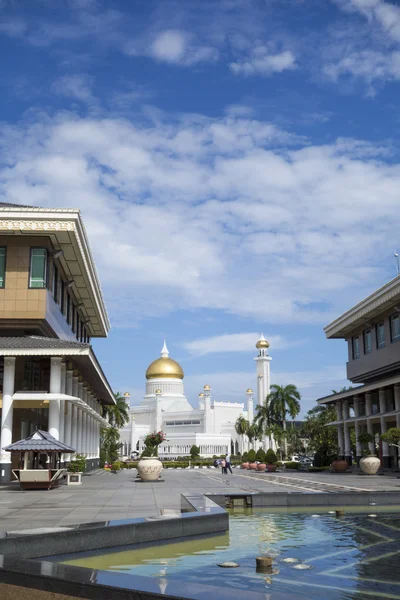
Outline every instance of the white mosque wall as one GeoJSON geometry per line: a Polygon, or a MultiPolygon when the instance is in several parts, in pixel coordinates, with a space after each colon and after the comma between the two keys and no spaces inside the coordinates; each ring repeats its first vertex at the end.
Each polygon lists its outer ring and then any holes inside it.
{"type": "Polygon", "coordinates": [[[146,395],[155,395],[156,390],[160,389],[163,394],[171,394],[184,395],[184,385],[181,379],[165,378],[157,378],[146,382],[146,395]]]}

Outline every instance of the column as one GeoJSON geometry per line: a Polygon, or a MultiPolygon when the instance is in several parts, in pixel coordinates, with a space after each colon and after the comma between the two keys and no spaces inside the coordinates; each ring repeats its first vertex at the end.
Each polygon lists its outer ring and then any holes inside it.
{"type": "Polygon", "coordinates": [[[356,445],[356,461],[358,465],[359,461],[362,457],[362,450],[361,445],[358,439],[359,438],[360,430],[360,425],[358,421],[355,421],[355,425],[356,445]]]}
{"type": "MultiPolygon", "coordinates": [[[[66,405],[64,427],[64,441],[66,445],[71,446],[72,444],[71,436],[72,416],[72,406],[71,402],[66,401],[65,403],[66,405]]],[[[66,395],[72,396],[73,378],[73,371],[68,364],[66,372],[65,387],[65,391],[66,395]]],[[[67,453],[66,457],[66,461],[70,461],[71,455],[67,453]]]]}
{"type": "Polygon", "coordinates": [[[339,454],[340,456],[344,456],[344,451],[345,453],[344,446],[343,430],[343,426],[342,424],[338,424],[337,428],[338,440],[338,444],[339,454]]]}
{"type": "MultiPolygon", "coordinates": [[[[83,454],[83,411],[78,407],[78,421],[77,444],[77,451],[79,454],[83,454]]],[[[81,377],[79,377],[78,382],[78,397],[83,400],[83,382],[81,377]]]]}
{"type": "MultiPolygon", "coordinates": [[[[60,430],[60,399],[56,400],[51,400],[49,403],[49,408],[48,431],[55,439],[59,440],[60,430]]],[[[50,380],[50,394],[61,394],[62,367],[62,359],[59,357],[51,357],[50,380]]]]}
{"type": "Polygon", "coordinates": [[[379,412],[382,414],[386,412],[386,391],[383,387],[382,389],[379,389],[379,412]]]}
{"type": "MultiPolygon", "coordinates": [[[[372,419],[367,419],[367,431],[370,435],[374,435],[373,428],[373,424],[371,420],[372,419]]],[[[368,445],[369,450],[371,454],[375,454],[375,446],[374,442],[369,442],[368,445]]]]}
{"type": "MultiPolygon", "coordinates": [[[[394,388],[394,393],[395,411],[398,413],[400,413],[400,387],[399,385],[395,385],[394,388]]],[[[398,423],[397,426],[398,427],[399,427],[398,423]]]]}
{"type": "Polygon", "coordinates": [[[344,400],[342,405],[343,419],[344,420],[348,419],[349,417],[349,405],[348,400],[344,400]]]}
{"type": "Polygon", "coordinates": [[[355,418],[358,418],[360,415],[360,397],[358,396],[354,396],[353,399],[354,412],[355,418]]]}
{"type": "Polygon", "coordinates": [[[368,416],[372,414],[372,397],[371,392],[366,392],[365,395],[365,412],[366,416],[368,416]]]}
{"type": "Polygon", "coordinates": [[[137,438],[136,437],[136,427],[135,418],[133,414],[131,417],[131,453],[136,451],[137,438]]]}
{"type": "Polygon", "coordinates": [[[0,447],[0,483],[7,483],[11,481],[11,453],[3,451],[3,448],[11,444],[12,440],[13,414],[13,398],[15,382],[15,357],[4,357],[4,364],[3,394],[2,409],[0,447]]]}
{"type": "MultiPolygon", "coordinates": [[[[389,446],[387,442],[382,442],[382,467],[387,469],[390,468],[390,457],[389,446]]],[[[381,417],[380,420],[381,430],[381,434],[383,434],[387,432],[387,423],[384,419],[384,417],[381,417]]]]}
{"type": "Polygon", "coordinates": [[[342,403],[341,401],[337,401],[336,403],[337,421],[341,421],[343,420],[342,409],[342,403]]]}
{"type": "Polygon", "coordinates": [[[162,424],[161,403],[161,391],[157,389],[156,394],[156,421],[155,425],[156,429],[157,432],[161,430],[162,424]]]}
{"type": "Polygon", "coordinates": [[[345,459],[348,463],[350,466],[352,463],[351,445],[349,424],[348,423],[344,423],[344,435],[345,455],[345,459]]]}
{"type": "MultiPolygon", "coordinates": [[[[88,416],[85,410],[84,412],[82,422],[83,422],[82,435],[82,448],[84,456],[88,459],[88,416]]],[[[83,384],[82,389],[82,400],[87,404],[87,389],[86,384],[83,384]]]]}
{"type": "MultiPolygon", "coordinates": [[[[71,446],[77,453],[78,422],[78,410],[76,405],[71,404],[71,446]]],[[[72,382],[72,396],[78,397],[78,379],[77,371],[73,371],[72,382]]]]}
{"type": "MultiPolygon", "coordinates": [[[[60,442],[64,442],[64,438],[65,416],[65,401],[60,399],[60,415],[59,438],[60,442]]],[[[61,394],[65,394],[66,380],[66,364],[63,362],[61,366],[61,394]]],[[[63,457],[62,460],[63,463],[63,457]]]]}

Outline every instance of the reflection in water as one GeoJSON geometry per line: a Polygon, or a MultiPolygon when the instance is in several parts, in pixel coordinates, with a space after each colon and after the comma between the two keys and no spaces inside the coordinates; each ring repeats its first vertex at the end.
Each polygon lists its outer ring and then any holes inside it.
{"type": "Polygon", "coordinates": [[[400,514],[376,511],[376,516],[370,518],[367,507],[364,514],[346,512],[345,516],[338,519],[327,511],[321,512],[318,519],[308,513],[266,513],[259,510],[232,511],[229,534],[219,536],[198,538],[173,543],[145,546],[106,554],[88,555],[65,562],[69,564],[116,572],[122,572],[157,578],[160,592],[166,593],[169,581],[187,581],[234,588],[238,590],[252,590],[267,593],[274,600],[274,591],[279,597],[317,599],[360,600],[364,597],[400,599],[400,573],[398,567],[400,555],[400,514]],[[271,572],[256,572],[255,557],[268,554],[275,559],[271,572]],[[217,564],[228,561],[238,562],[239,568],[232,570],[221,569],[217,564]]]}

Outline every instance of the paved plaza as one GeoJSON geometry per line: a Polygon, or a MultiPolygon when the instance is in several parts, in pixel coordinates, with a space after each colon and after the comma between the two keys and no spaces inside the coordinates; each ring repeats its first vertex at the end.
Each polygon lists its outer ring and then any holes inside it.
{"type": "Polygon", "coordinates": [[[64,485],[54,490],[20,491],[17,483],[0,487],[0,530],[8,531],[68,525],[90,522],[116,520],[138,517],[159,515],[163,510],[180,510],[180,494],[227,494],[259,492],[274,494],[280,492],[300,492],[309,493],[355,491],[400,491],[400,481],[394,473],[371,477],[355,474],[309,473],[290,472],[274,474],[257,473],[234,469],[232,475],[222,475],[219,470],[200,469],[198,470],[164,470],[162,475],[163,481],[155,483],[146,483],[136,482],[136,470],[124,470],[116,475],[103,471],[97,471],[86,475],[83,480],[83,485],[74,487],[64,485]]]}

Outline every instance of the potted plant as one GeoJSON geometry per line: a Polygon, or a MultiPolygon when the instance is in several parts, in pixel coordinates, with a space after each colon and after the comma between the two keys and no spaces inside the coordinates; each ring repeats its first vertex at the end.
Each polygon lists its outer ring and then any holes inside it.
{"type": "MultiPolygon", "coordinates": [[[[380,436],[382,441],[387,443],[391,446],[395,447],[400,450],[400,428],[391,428],[385,433],[380,436]]],[[[400,470],[400,458],[398,458],[398,467],[400,470]]]]}
{"type": "Polygon", "coordinates": [[[67,485],[82,485],[82,477],[83,473],[86,469],[86,460],[84,456],[80,455],[76,455],[70,462],[68,466],[68,474],[67,485]]]}
{"type": "Polygon", "coordinates": [[[358,441],[362,446],[362,452],[363,456],[360,461],[359,465],[363,473],[370,475],[375,475],[379,469],[381,464],[379,459],[376,455],[371,453],[368,446],[370,443],[374,442],[374,436],[368,432],[364,432],[358,436],[358,441]]]}
{"type": "Polygon", "coordinates": [[[265,451],[261,448],[260,447],[257,451],[256,455],[256,459],[258,462],[257,466],[257,470],[263,472],[266,470],[266,465],[265,461],[266,459],[266,455],[265,451]]]}
{"type": "Polygon", "coordinates": [[[118,460],[111,465],[111,471],[113,474],[117,474],[121,469],[121,464],[118,460]]]}
{"type": "Polygon", "coordinates": [[[140,477],[142,481],[157,481],[162,471],[163,467],[161,462],[158,458],[158,447],[166,438],[165,434],[161,431],[147,434],[144,441],[145,445],[145,448],[138,463],[137,468],[140,477]]]}
{"type": "Polygon", "coordinates": [[[347,470],[349,466],[346,460],[344,459],[340,449],[339,448],[339,452],[335,459],[331,464],[331,466],[334,472],[338,473],[342,473],[346,471],[347,470]]]}
{"type": "Polygon", "coordinates": [[[248,452],[244,452],[242,457],[244,462],[243,461],[242,465],[241,465],[243,469],[248,469],[249,467],[248,452]]]}
{"type": "Polygon", "coordinates": [[[275,472],[278,466],[274,463],[276,463],[278,459],[275,453],[272,449],[270,447],[266,453],[265,459],[266,463],[266,468],[267,472],[275,472]]]}

